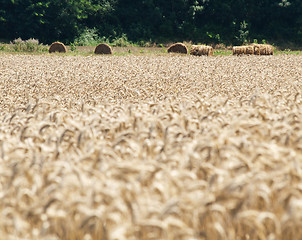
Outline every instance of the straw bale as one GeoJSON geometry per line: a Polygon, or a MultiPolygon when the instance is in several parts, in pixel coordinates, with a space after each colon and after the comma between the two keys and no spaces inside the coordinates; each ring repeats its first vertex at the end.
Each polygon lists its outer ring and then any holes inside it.
{"type": "Polygon", "coordinates": [[[67,52],[67,48],[66,47],[63,43],[59,42],[55,42],[53,43],[52,43],[49,49],[49,53],[58,52],[66,53],[67,52]]]}
{"type": "Polygon", "coordinates": [[[266,44],[252,44],[252,45],[254,48],[254,54],[257,55],[273,55],[274,49],[272,45],[266,44]]]}
{"type": "Polygon", "coordinates": [[[265,45],[260,45],[260,55],[267,55],[267,46],[265,45]]]}
{"type": "Polygon", "coordinates": [[[254,47],[252,46],[246,46],[246,54],[253,55],[254,53],[254,47]]]}
{"type": "Polygon", "coordinates": [[[260,45],[258,44],[254,44],[252,45],[254,48],[254,55],[260,55],[260,45]]]}
{"type": "Polygon", "coordinates": [[[101,43],[97,45],[94,52],[96,54],[112,54],[112,49],[108,44],[104,43],[101,43]]]}
{"type": "Polygon", "coordinates": [[[246,50],[247,50],[246,46],[234,46],[233,49],[233,55],[239,55],[246,54],[246,50]]]}
{"type": "Polygon", "coordinates": [[[187,54],[188,52],[188,50],[186,46],[184,45],[186,44],[180,43],[177,43],[173,44],[169,47],[167,51],[169,52],[167,53],[180,53],[187,54]]]}
{"type": "Polygon", "coordinates": [[[274,49],[272,45],[266,45],[267,47],[267,55],[273,55],[274,53],[274,49]]]}
{"type": "Polygon", "coordinates": [[[202,55],[213,56],[213,48],[211,46],[201,45],[192,45],[190,53],[192,55],[200,56],[202,55]]]}

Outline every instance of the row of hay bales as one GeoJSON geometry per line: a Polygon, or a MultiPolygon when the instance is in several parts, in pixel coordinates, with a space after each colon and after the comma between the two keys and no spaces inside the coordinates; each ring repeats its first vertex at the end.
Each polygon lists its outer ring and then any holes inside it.
{"type": "MultiPolygon", "coordinates": [[[[243,46],[234,46],[233,49],[233,55],[240,55],[244,54],[251,55],[272,55],[274,54],[274,50],[273,46],[266,44],[251,44],[253,45],[243,46]]],[[[211,46],[201,45],[192,45],[191,48],[190,54],[193,55],[199,56],[204,55],[209,56],[213,56],[213,49],[211,46]]],[[[188,50],[186,46],[182,43],[175,43],[168,48],[168,52],[181,53],[187,54],[188,50]]]]}
{"type": "Polygon", "coordinates": [[[253,45],[243,46],[234,46],[233,49],[233,55],[244,55],[242,54],[251,55],[272,55],[274,54],[274,50],[273,46],[266,44],[251,44],[253,45]]]}
{"type": "MultiPolygon", "coordinates": [[[[247,46],[233,46],[233,55],[240,55],[244,54],[251,55],[273,55],[274,50],[272,46],[267,44],[254,44],[247,46]]],[[[211,46],[201,45],[192,45],[190,53],[191,55],[200,56],[204,55],[207,56],[213,56],[213,49],[211,46]]],[[[181,43],[176,43],[171,45],[168,49],[168,53],[177,53],[188,54],[188,49],[185,44],[181,43]]],[[[108,44],[104,43],[100,43],[100,44],[96,46],[94,53],[97,54],[112,54],[112,48],[108,44]]],[[[51,44],[49,49],[49,53],[58,52],[67,53],[67,48],[63,43],[59,42],[55,42],[51,44]]]]}
{"type": "MultiPolygon", "coordinates": [[[[202,55],[213,56],[213,48],[209,46],[201,45],[192,45],[190,54],[193,55],[200,56],[202,55]]],[[[172,52],[175,53],[179,53],[188,54],[188,50],[185,44],[181,43],[176,43],[171,45],[168,49],[168,53],[172,52]]],[[[52,43],[49,49],[49,53],[60,52],[60,53],[64,53],[68,52],[66,47],[63,43],[59,42],[56,42],[52,43]]],[[[109,45],[104,43],[100,43],[100,44],[96,46],[94,53],[97,54],[112,54],[112,49],[109,45]]]]}
{"type": "MultiPolygon", "coordinates": [[[[59,52],[61,53],[65,53],[67,52],[67,48],[66,47],[63,43],[59,42],[53,42],[49,48],[49,53],[59,52]]],[[[108,44],[104,43],[101,43],[97,45],[94,51],[95,54],[112,54],[112,49],[108,44]]]]}

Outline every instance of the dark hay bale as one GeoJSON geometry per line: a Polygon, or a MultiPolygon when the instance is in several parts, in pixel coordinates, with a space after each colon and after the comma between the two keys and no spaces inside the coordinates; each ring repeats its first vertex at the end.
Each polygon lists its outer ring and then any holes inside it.
{"type": "Polygon", "coordinates": [[[49,48],[49,53],[58,52],[62,53],[66,53],[67,51],[67,49],[63,43],[59,42],[54,42],[54,44],[53,42],[49,48]]]}
{"type": "Polygon", "coordinates": [[[187,54],[188,52],[188,50],[186,46],[182,43],[176,43],[172,45],[168,48],[167,52],[168,50],[168,53],[180,53],[187,54]]]}
{"type": "Polygon", "coordinates": [[[97,45],[94,52],[96,54],[112,54],[112,49],[108,44],[104,43],[101,43],[97,45]]]}

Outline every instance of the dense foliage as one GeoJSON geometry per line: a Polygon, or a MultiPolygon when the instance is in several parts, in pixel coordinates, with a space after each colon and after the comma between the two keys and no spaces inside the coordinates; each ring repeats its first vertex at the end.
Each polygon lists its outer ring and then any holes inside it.
{"type": "Polygon", "coordinates": [[[12,40],[19,37],[23,39],[35,38],[46,44],[58,40],[69,43],[74,42],[84,31],[90,30],[98,36],[111,40],[123,36],[134,42],[147,41],[157,42],[190,40],[194,42],[217,43],[241,43],[245,41],[264,40],[274,42],[291,42],[297,44],[302,44],[302,0],[296,0],[162,0],[143,0],[139,1],[123,0],[46,0],[42,1],[34,0],[0,0],[0,39],[5,40],[12,40]]]}

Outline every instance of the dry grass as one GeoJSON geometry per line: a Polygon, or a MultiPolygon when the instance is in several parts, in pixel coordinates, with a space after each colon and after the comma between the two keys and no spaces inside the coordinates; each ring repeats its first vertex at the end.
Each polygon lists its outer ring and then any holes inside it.
{"type": "Polygon", "coordinates": [[[256,56],[229,57],[159,56],[101,56],[79,57],[54,55],[36,56],[0,55],[0,213],[0,239],[141,239],[218,239],[302,239],[302,174],[301,170],[302,158],[302,105],[301,90],[302,56],[271,56],[260,58],[256,56]]]}

